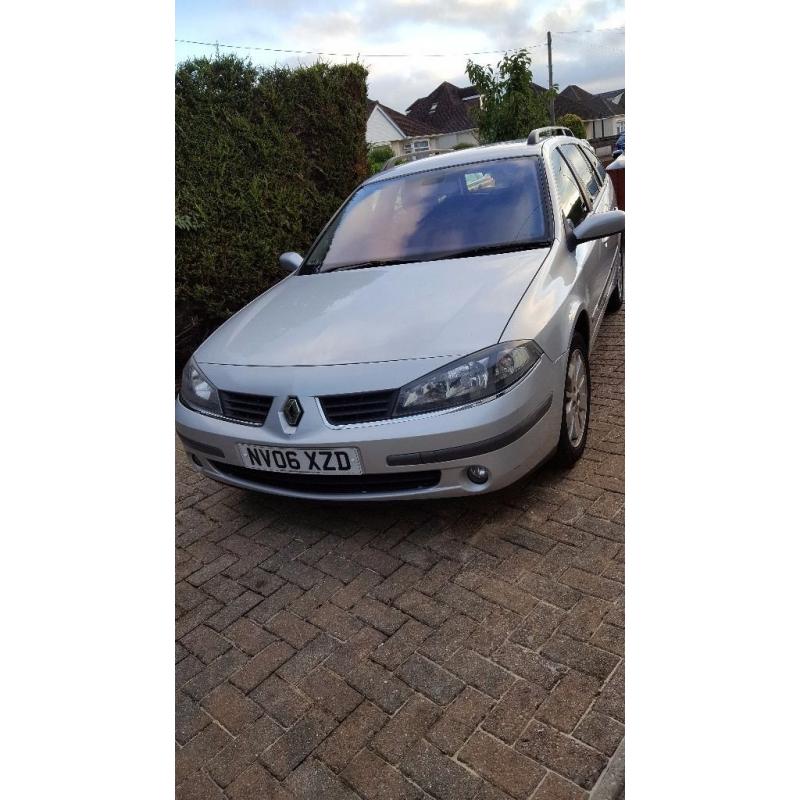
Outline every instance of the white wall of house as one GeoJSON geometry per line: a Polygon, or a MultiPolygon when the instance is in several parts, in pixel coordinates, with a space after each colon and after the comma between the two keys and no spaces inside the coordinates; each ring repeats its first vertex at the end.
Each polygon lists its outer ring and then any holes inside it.
{"type": "Polygon", "coordinates": [[[401,147],[401,152],[422,152],[438,148],[437,137],[434,135],[409,137],[400,143],[401,147]]]}
{"type": "Polygon", "coordinates": [[[612,123],[614,130],[614,135],[618,135],[624,132],[625,126],[625,119],[624,115],[619,115],[612,118],[612,123]]]}
{"type": "Polygon", "coordinates": [[[437,144],[434,146],[443,149],[450,149],[459,144],[467,143],[465,144],[477,145],[478,141],[476,135],[476,130],[468,130],[452,133],[442,134],[437,137],[437,144]]]}
{"type": "Polygon", "coordinates": [[[618,115],[616,116],[593,120],[584,120],[587,136],[591,140],[606,137],[617,136],[624,131],[625,123],[625,119],[624,115],[618,115]]]}
{"type": "Polygon", "coordinates": [[[390,146],[395,156],[396,155],[401,155],[405,152],[404,147],[408,140],[404,139],[401,139],[383,143],[390,146]]]}
{"type": "Polygon", "coordinates": [[[401,141],[405,136],[399,129],[381,109],[376,104],[367,121],[366,139],[369,146],[384,144],[390,144],[401,141]]]}

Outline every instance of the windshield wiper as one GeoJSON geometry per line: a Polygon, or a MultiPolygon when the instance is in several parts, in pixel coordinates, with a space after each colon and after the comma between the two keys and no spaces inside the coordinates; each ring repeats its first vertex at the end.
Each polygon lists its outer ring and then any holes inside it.
{"type": "Polygon", "coordinates": [[[357,263],[340,265],[321,270],[322,273],[329,272],[362,269],[400,264],[409,263],[409,259],[404,260],[394,259],[386,259],[384,260],[373,260],[357,263]]]}
{"type": "Polygon", "coordinates": [[[532,241],[515,242],[480,246],[465,249],[433,254],[421,254],[405,259],[395,259],[371,260],[363,262],[336,266],[319,270],[323,273],[329,272],[361,269],[411,263],[418,263],[430,261],[512,252],[538,248],[551,247],[551,241],[536,240],[532,241]]]}
{"type": "Polygon", "coordinates": [[[519,251],[531,249],[550,247],[552,242],[539,240],[531,241],[507,243],[479,246],[471,248],[453,251],[435,256],[427,260],[439,260],[470,257],[519,251]]]}

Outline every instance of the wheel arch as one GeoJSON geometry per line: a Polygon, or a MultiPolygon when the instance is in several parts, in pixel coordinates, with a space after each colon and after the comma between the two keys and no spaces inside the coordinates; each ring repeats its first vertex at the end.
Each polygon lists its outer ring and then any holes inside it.
{"type": "Polygon", "coordinates": [[[589,348],[591,340],[591,328],[588,314],[585,308],[582,308],[578,313],[572,333],[570,336],[570,344],[576,332],[582,335],[587,347],[589,348]]]}
{"type": "Polygon", "coordinates": [[[568,311],[564,318],[564,323],[560,326],[558,348],[559,354],[564,355],[568,353],[574,336],[576,332],[581,334],[585,341],[588,350],[591,343],[591,326],[590,319],[585,302],[580,298],[574,295],[569,299],[568,311]]]}
{"type": "Polygon", "coordinates": [[[573,334],[579,325],[589,347],[591,326],[588,312],[589,302],[588,290],[585,280],[577,270],[574,255],[567,253],[563,242],[557,241],[510,317],[498,340],[534,339],[552,361],[556,361],[568,351],[573,334]]]}

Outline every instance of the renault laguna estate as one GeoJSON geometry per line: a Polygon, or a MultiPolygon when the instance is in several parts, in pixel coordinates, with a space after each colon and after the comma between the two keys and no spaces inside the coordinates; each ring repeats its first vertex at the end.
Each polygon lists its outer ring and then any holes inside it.
{"type": "Polygon", "coordinates": [[[591,148],[582,141],[549,129],[537,129],[525,140],[434,155],[384,169],[357,187],[323,230],[305,256],[287,252],[279,260],[289,275],[228,320],[198,348],[184,369],[176,409],[177,432],[195,468],[210,478],[245,489],[303,498],[355,500],[446,497],[491,492],[513,483],[553,456],[563,466],[573,465],[585,449],[591,404],[590,353],[605,312],[618,310],[623,302],[623,211],[617,210],[614,189],[591,148]]]}

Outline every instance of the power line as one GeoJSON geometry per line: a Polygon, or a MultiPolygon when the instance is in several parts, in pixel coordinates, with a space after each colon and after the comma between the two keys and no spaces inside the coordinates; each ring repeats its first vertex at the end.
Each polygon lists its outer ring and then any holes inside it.
{"type": "Polygon", "coordinates": [[[315,55],[329,56],[370,58],[383,57],[447,57],[492,54],[524,50],[536,47],[546,46],[543,44],[535,44],[522,47],[460,53],[343,53],[312,50],[303,50],[285,49],[257,46],[236,45],[213,42],[208,42],[180,39],[175,39],[175,42],[222,48],[264,51],[288,54],[315,55]]]}
{"type": "MultiPolygon", "coordinates": [[[[491,50],[454,53],[342,53],[315,50],[301,50],[230,44],[181,39],[175,39],[175,43],[181,43],[220,48],[259,51],[299,55],[313,55],[335,57],[358,58],[438,58],[495,54],[513,52],[547,46],[546,42],[519,47],[491,50]]],[[[582,31],[554,31],[553,34],[570,34],[615,31],[624,31],[624,27],[620,28],[598,29],[582,31]]]]}

